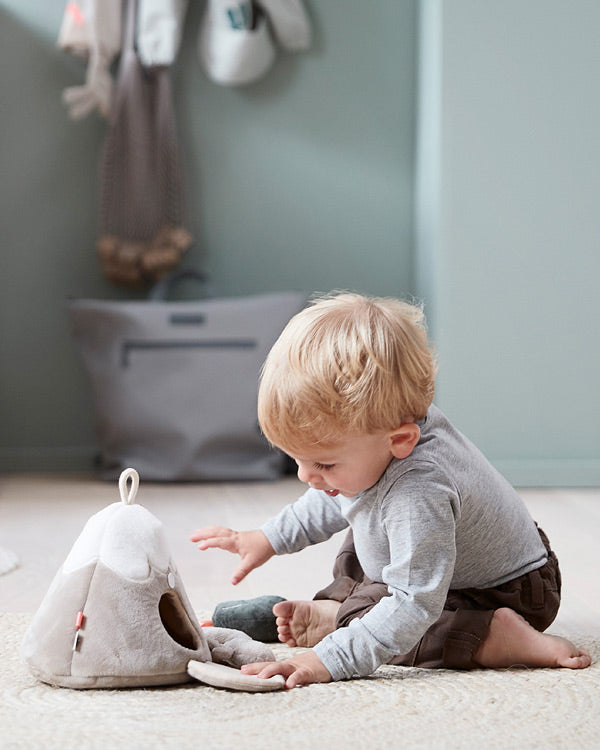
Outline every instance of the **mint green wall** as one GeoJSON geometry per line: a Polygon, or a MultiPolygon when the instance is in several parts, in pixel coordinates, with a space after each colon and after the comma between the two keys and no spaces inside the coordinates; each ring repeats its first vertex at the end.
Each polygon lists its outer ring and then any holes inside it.
{"type": "MultiPolygon", "coordinates": [[[[590,0],[509,0],[499,3],[476,0],[379,0],[370,4],[354,0],[306,0],[315,26],[315,45],[307,55],[281,57],[265,79],[246,89],[219,88],[206,79],[196,59],[196,42],[203,2],[190,2],[183,49],[172,76],[184,153],[194,246],[188,261],[209,271],[218,290],[228,295],[295,287],[312,291],[348,287],[378,294],[422,296],[440,356],[437,402],[514,483],[524,485],[600,485],[600,421],[595,388],[600,380],[599,317],[600,231],[600,101],[598,97],[600,5],[590,0]]],[[[0,185],[3,248],[0,263],[0,468],[6,470],[88,468],[95,447],[88,385],[69,334],[64,308],[66,296],[125,297],[127,293],[109,286],[99,274],[93,251],[96,220],[96,167],[105,124],[95,117],[71,123],[60,101],[60,90],[83,79],[83,66],[54,48],[64,0],[0,0],[0,90],[2,94],[0,185]]]]}
{"type": "Polygon", "coordinates": [[[196,42],[201,5],[190,6],[186,44],[175,78],[182,133],[190,160],[190,191],[198,217],[197,236],[216,283],[225,292],[250,292],[273,288],[299,287],[326,292],[332,288],[359,288],[385,294],[409,293],[411,286],[412,213],[414,129],[416,2],[385,0],[372,4],[343,0],[312,1],[309,6],[317,34],[311,53],[281,57],[267,78],[249,89],[220,88],[208,82],[196,62],[196,42]]]}
{"type": "Polygon", "coordinates": [[[422,4],[422,71],[419,126],[417,214],[420,288],[433,303],[433,332],[441,358],[437,402],[513,482],[521,484],[600,485],[600,410],[597,403],[600,368],[598,280],[600,276],[600,99],[598,95],[600,4],[583,0],[506,0],[500,4],[475,0],[425,0],[422,4]]]}
{"type": "MultiPolygon", "coordinates": [[[[326,291],[334,287],[355,288],[374,294],[411,294],[412,209],[414,169],[415,56],[416,0],[380,0],[372,4],[351,0],[306,0],[315,28],[315,46],[306,54],[281,57],[266,78],[245,89],[221,88],[207,81],[196,58],[196,45],[203,2],[190,0],[183,50],[173,72],[176,107],[184,152],[192,232],[197,240],[188,262],[210,271],[215,287],[226,295],[291,288],[326,291]]],[[[0,285],[0,470],[88,468],[94,445],[90,395],[79,359],[71,341],[64,308],[66,296],[125,297],[127,293],[109,286],[99,274],[93,250],[96,227],[97,160],[106,126],[95,115],[79,123],[70,122],[60,100],[61,89],[83,81],[83,65],[55,48],[65,0],[0,0],[0,89],[2,96],[0,175],[2,242],[0,285]]]]}

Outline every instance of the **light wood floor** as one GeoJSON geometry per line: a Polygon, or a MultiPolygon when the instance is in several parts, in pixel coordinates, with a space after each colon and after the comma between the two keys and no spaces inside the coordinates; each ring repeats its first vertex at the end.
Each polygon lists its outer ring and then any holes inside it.
{"type": "MultiPolygon", "coordinates": [[[[193,606],[199,612],[210,613],[216,603],[224,600],[249,598],[263,594],[275,594],[292,599],[309,599],[321,587],[329,582],[331,566],[342,535],[294,555],[274,558],[234,588],[228,582],[238,559],[220,549],[201,552],[188,540],[193,529],[207,525],[222,525],[241,529],[254,528],[300,494],[303,486],[292,477],[271,483],[197,484],[164,485],[142,482],[137,499],[164,523],[172,553],[193,606]]],[[[15,552],[20,559],[20,567],[0,579],[0,612],[34,612],[87,519],[108,504],[119,500],[118,486],[81,475],[32,475],[0,476],[0,545],[15,552]]],[[[523,490],[521,494],[535,519],[548,534],[560,560],[563,577],[563,603],[558,617],[549,631],[573,636],[600,633],[600,561],[598,553],[600,534],[600,489],[580,490],[523,490]]]]}

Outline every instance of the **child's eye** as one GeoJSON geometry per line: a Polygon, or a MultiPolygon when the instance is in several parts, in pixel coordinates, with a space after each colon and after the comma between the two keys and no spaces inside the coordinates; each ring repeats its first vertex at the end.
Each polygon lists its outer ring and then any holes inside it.
{"type": "Polygon", "coordinates": [[[318,470],[328,470],[333,468],[334,464],[325,464],[317,462],[314,463],[314,468],[318,470]]]}

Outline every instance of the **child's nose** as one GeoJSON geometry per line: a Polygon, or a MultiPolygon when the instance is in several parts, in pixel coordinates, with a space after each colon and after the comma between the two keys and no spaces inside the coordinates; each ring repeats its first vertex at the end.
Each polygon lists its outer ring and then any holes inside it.
{"type": "Polygon", "coordinates": [[[300,481],[307,484],[311,482],[317,475],[315,471],[309,467],[299,465],[298,468],[297,475],[300,481]]]}

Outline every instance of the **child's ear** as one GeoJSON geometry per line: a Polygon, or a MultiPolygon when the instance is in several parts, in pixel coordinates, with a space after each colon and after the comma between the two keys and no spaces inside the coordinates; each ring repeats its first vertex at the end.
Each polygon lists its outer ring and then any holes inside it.
{"type": "Polygon", "coordinates": [[[391,449],[393,456],[400,459],[408,457],[412,452],[420,437],[420,427],[415,423],[406,423],[390,433],[391,449]]]}

